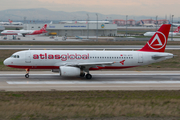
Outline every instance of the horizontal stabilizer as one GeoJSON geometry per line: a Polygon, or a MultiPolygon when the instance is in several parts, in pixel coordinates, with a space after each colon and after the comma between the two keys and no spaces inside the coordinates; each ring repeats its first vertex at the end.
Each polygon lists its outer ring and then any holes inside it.
{"type": "Polygon", "coordinates": [[[156,60],[157,59],[164,58],[162,57],[167,57],[171,58],[175,55],[171,54],[159,54],[157,55],[153,55],[152,58],[156,60]]]}

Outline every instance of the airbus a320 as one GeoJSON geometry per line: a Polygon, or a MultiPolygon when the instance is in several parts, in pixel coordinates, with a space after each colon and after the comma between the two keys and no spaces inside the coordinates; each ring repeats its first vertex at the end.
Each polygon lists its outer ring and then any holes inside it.
{"type": "Polygon", "coordinates": [[[25,75],[26,78],[29,78],[29,70],[32,69],[51,69],[53,73],[54,72],[58,72],[61,76],[76,76],[87,77],[85,78],[90,79],[93,77],[90,73],[91,70],[112,69],[119,69],[135,67],[143,65],[145,65],[162,61],[173,57],[173,54],[164,52],[165,50],[166,45],[169,32],[171,25],[167,24],[163,24],[159,29],[153,36],[146,44],[143,48],[137,51],[84,51],[76,50],[78,51],[72,50],[30,50],[20,51],[15,53],[10,57],[5,60],[4,59],[4,64],[9,67],[25,69],[27,72],[25,75]]]}

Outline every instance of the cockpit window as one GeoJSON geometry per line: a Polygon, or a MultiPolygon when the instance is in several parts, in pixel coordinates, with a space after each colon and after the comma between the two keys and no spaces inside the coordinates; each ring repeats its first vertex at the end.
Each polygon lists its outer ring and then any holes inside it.
{"type": "Polygon", "coordinates": [[[19,58],[19,55],[12,55],[11,58],[19,58]]]}

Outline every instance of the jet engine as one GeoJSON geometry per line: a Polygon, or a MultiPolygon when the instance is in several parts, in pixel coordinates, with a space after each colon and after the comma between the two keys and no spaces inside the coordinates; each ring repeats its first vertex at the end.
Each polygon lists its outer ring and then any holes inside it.
{"type": "Polygon", "coordinates": [[[61,66],[60,69],[60,76],[79,76],[81,72],[80,68],[74,67],[65,66],[61,66]]]}

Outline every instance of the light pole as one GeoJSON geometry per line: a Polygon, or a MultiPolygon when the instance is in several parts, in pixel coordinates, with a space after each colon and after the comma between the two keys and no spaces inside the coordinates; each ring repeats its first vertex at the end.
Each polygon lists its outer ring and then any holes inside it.
{"type": "Polygon", "coordinates": [[[89,15],[87,13],[88,18],[87,19],[87,39],[89,39],[89,15]]]}
{"type": "Polygon", "coordinates": [[[126,15],[126,38],[127,36],[127,19],[128,15],[126,15]]]}
{"type": "Polygon", "coordinates": [[[174,15],[172,15],[172,24],[171,37],[171,41],[173,41],[173,19],[174,15]]]}
{"type": "Polygon", "coordinates": [[[159,16],[156,16],[156,32],[157,30],[157,17],[159,16]]]}
{"type": "Polygon", "coordinates": [[[98,40],[98,14],[96,12],[97,20],[97,42],[98,40]]]}

